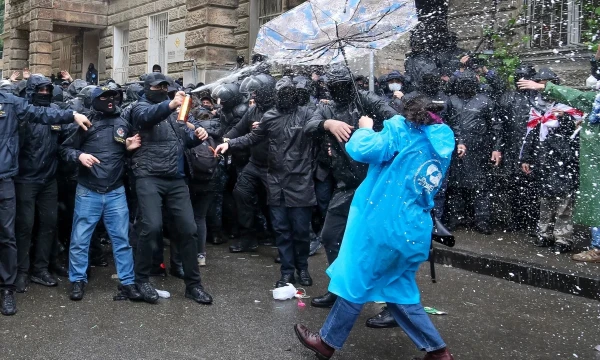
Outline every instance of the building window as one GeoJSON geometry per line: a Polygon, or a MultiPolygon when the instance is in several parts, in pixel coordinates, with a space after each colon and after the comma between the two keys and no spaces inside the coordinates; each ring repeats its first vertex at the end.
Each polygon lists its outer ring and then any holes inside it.
{"type": "Polygon", "coordinates": [[[152,72],[152,67],[156,64],[160,65],[163,73],[167,74],[167,63],[166,44],[168,36],[168,14],[166,12],[150,16],[149,21],[148,64],[148,72],[152,72]]]}
{"type": "Polygon", "coordinates": [[[283,12],[283,0],[259,0],[259,26],[261,26],[267,22],[282,14],[283,12]]]}
{"type": "Polygon", "coordinates": [[[113,49],[114,53],[113,58],[113,78],[117,83],[122,84],[127,83],[129,71],[129,24],[114,27],[114,44],[113,49]]]}
{"type": "Polygon", "coordinates": [[[600,0],[528,0],[528,8],[529,34],[531,38],[531,48],[552,49],[567,46],[581,44],[584,40],[582,35],[588,30],[587,26],[586,19],[597,16],[594,12],[595,8],[600,5],[600,0]]]}

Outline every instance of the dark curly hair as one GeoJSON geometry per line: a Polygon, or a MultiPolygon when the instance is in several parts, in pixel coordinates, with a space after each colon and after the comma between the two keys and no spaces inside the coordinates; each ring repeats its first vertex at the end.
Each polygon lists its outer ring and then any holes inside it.
{"type": "Polygon", "coordinates": [[[406,119],[417,125],[429,125],[437,123],[436,119],[432,117],[430,113],[436,114],[443,110],[443,104],[434,103],[430,98],[425,95],[420,95],[408,100],[404,105],[404,115],[406,119]]]}

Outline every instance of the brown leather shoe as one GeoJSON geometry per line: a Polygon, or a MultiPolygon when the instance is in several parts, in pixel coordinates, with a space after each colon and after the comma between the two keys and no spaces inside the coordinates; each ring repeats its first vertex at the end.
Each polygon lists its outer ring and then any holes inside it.
{"type": "Polygon", "coordinates": [[[446,348],[432,352],[426,354],[424,358],[420,359],[421,358],[414,358],[414,360],[454,360],[453,356],[451,354],[446,348]]]}
{"type": "Polygon", "coordinates": [[[329,360],[334,354],[335,350],[324,342],[318,334],[312,332],[307,328],[303,325],[299,324],[295,324],[294,329],[296,334],[301,343],[307,348],[315,353],[317,357],[322,360],[329,360]]]}

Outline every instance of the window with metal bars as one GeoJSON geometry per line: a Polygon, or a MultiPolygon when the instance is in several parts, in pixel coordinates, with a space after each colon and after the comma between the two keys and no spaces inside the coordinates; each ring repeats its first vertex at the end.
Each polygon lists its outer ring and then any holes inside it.
{"type": "Polygon", "coordinates": [[[128,79],[129,69],[129,24],[114,27],[114,47],[115,55],[114,53],[113,77],[116,82],[120,84],[126,83],[128,79]]]}
{"type": "Polygon", "coordinates": [[[167,74],[167,63],[166,44],[168,36],[168,14],[166,12],[150,16],[149,21],[148,57],[148,72],[152,72],[152,67],[157,63],[161,68],[163,73],[167,74]]]}
{"type": "Polygon", "coordinates": [[[259,26],[261,26],[267,22],[282,14],[283,12],[283,0],[259,0],[259,26]]]}
{"type": "Polygon", "coordinates": [[[600,0],[528,0],[527,3],[529,30],[529,34],[531,38],[530,46],[533,48],[546,49],[553,49],[568,46],[581,44],[584,40],[583,34],[591,30],[596,31],[596,29],[589,29],[588,18],[597,16],[595,13],[595,8],[600,5],[600,0]]]}

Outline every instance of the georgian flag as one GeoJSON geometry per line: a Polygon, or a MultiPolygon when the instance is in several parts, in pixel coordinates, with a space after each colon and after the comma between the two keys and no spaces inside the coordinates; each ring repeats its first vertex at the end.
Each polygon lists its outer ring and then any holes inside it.
{"type": "Polygon", "coordinates": [[[543,114],[531,107],[529,120],[527,124],[527,135],[539,124],[541,124],[540,129],[540,135],[539,137],[540,141],[544,141],[547,137],[550,128],[557,128],[560,126],[556,113],[562,112],[571,116],[576,120],[582,120],[584,116],[584,112],[581,111],[563,104],[554,104],[547,112],[543,114]]]}

